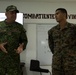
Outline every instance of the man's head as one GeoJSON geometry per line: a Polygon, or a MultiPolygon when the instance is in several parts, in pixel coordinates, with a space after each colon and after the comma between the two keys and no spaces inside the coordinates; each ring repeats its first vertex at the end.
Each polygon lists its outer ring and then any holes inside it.
{"type": "Polygon", "coordinates": [[[7,5],[6,12],[6,17],[7,17],[6,21],[10,23],[14,22],[16,19],[17,13],[19,13],[19,11],[16,6],[12,5],[8,6],[7,5]]]}
{"type": "Polygon", "coordinates": [[[16,6],[12,5],[8,6],[7,5],[6,12],[11,11],[16,11],[14,12],[19,13],[19,11],[16,6]]]}
{"type": "Polygon", "coordinates": [[[55,13],[55,17],[58,22],[62,20],[63,19],[67,19],[67,10],[63,8],[60,8],[56,9],[55,13]]]}

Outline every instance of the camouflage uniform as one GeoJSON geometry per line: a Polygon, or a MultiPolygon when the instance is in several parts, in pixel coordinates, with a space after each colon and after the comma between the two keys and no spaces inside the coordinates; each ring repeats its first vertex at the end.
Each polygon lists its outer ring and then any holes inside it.
{"type": "Polygon", "coordinates": [[[48,40],[49,46],[53,54],[52,65],[52,75],[76,75],[76,26],[74,24],[68,23],[67,23],[64,29],[60,30],[60,26],[58,25],[54,27],[48,31],[48,40]]]}
{"type": "Polygon", "coordinates": [[[8,75],[21,75],[20,72],[21,74],[20,69],[20,57],[18,53],[15,53],[17,52],[13,49],[17,49],[19,45],[19,43],[24,43],[24,49],[25,49],[27,44],[27,40],[26,33],[24,32],[26,32],[22,25],[16,22],[15,22],[11,24],[9,24],[4,21],[0,22],[0,43],[7,42],[7,45],[6,43],[5,47],[8,52],[9,53],[4,53],[1,49],[0,52],[0,75],[5,75],[6,72],[8,75]]]}

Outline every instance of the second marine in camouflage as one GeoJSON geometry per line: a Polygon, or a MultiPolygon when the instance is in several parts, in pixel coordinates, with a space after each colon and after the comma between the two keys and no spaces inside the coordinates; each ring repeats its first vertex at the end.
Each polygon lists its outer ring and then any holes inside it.
{"type": "Polygon", "coordinates": [[[59,24],[55,26],[51,29],[48,31],[48,40],[49,46],[51,50],[52,54],[53,52],[52,68],[52,75],[76,75],[76,25],[75,25],[71,23],[66,22],[66,18],[67,14],[66,15],[66,10],[62,8],[60,8],[56,10],[56,14],[55,14],[57,22],[59,22],[59,24]],[[60,26],[60,25],[64,25],[65,26],[60,26]]]}

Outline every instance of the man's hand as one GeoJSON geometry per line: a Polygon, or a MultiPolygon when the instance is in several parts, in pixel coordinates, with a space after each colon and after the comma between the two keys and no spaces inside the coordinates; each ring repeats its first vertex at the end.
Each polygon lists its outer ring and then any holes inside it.
{"type": "Polygon", "coordinates": [[[0,46],[0,48],[3,52],[8,53],[5,48],[4,46],[8,43],[6,41],[5,43],[1,43],[0,46]]]}
{"type": "Polygon", "coordinates": [[[18,45],[20,46],[16,49],[15,49],[18,54],[20,54],[23,50],[23,46],[24,44],[23,43],[18,45]]]}

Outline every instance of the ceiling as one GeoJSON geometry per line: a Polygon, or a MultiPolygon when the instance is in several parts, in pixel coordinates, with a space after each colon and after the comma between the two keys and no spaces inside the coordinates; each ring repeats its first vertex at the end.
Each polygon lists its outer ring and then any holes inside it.
{"type": "Polygon", "coordinates": [[[76,1],[76,0],[24,0],[27,1],[50,1],[48,2],[55,1],[76,1]]]}
{"type": "MultiPolygon", "coordinates": [[[[35,2],[75,2],[76,0],[12,0],[15,1],[22,1],[35,2]]],[[[5,0],[0,0],[1,1],[7,1],[5,0]]],[[[13,1],[11,0],[6,0],[9,1],[13,1]]]]}

